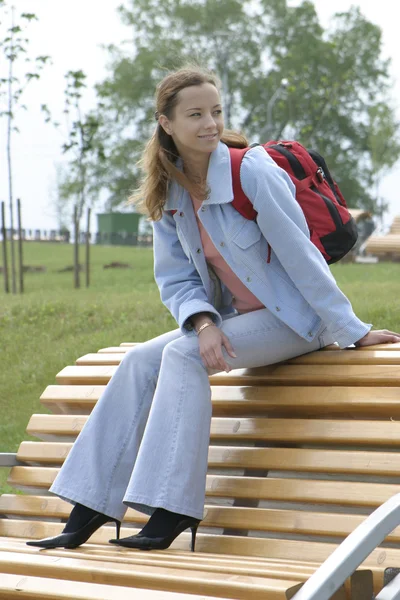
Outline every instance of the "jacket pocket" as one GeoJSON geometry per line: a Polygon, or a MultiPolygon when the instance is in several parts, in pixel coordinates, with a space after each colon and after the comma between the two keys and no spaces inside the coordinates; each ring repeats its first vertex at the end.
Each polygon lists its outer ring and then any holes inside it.
{"type": "Polygon", "coordinates": [[[246,249],[256,243],[260,240],[262,234],[260,229],[256,222],[248,220],[243,226],[237,234],[232,238],[232,242],[241,248],[246,249]]]}

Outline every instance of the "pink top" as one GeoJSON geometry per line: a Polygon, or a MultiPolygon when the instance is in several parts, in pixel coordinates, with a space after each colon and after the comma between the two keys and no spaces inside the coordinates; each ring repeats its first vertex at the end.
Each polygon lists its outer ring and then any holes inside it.
{"type": "Polygon", "coordinates": [[[266,308],[258,299],[239,279],[228,265],[222,256],[217,250],[198,217],[197,213],[203,202],[191,196],[191,198],[199,230],[205,258],[208,263],[212,265],[216,274],[233,295],[233,307],[240,313],[245,313],[256,310],[266,308]]]}

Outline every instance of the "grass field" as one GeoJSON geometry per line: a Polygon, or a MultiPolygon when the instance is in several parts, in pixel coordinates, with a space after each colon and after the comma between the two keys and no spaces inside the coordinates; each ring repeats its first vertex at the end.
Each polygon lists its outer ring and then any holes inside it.
{"type": "MultiPolygon", "coordinates": [[[[109,247],[91,247],[91,286],[85,289],[83,274],[81,290],[74,290],[72,273],[57,273],[56,270],[72,264],[72,247],[67,245],[31,242],[24,245],[24,265],[43,265],[48,270],[44,273],[25,275],[25,295],[5,294],[1,275],[0,305],[0,452],[15,452],[22,439],[32,439],[24,433],[32,412],[47,412],[38,399],[47,385],[55,383],[55,375],[64,367],[71,364],[80,356],[106,346],[118,345],[124,341],[143,341],[177,327],[176,323],[160,300],[158,290],[153,278],[153,257],[151,248],[109,247]],[[127,262],[132,269],[103,270],[103,265],[113,261],[127,262]]],[[[376,265],[337,264],[331,267],[340,287],[352,302],[356,314],[364,321],[373,323],[375,328],[387,328],[400,332],[400,264],[385,263],[376,265]]],[[[7,469],[0,469],[0,494],[12,490],[6,483],[7,469]]],[[[81,249],[81,263],[84,257],[81,249]]]]}

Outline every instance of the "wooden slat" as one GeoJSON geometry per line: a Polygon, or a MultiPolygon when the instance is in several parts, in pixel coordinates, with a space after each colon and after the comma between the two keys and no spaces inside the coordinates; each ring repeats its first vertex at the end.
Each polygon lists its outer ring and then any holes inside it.
{"type": "MultiPolygon", "coordinates": [[[[400,365],[330,365],[323,369],[318,365],[272,365],[251,369],[239,369],[233,370],[229,373],[221,372],[209,377],[211,385],[320,385],[325,386],[329,385],[342,386],[381,386],[388,387],[400,385],[400,365]]],[[[106,385],[118,367],[114,366],[68,366],[56,375],[57,383],[64,385],[78,385],[82,384],[89,385],[106,385]]]]}
{"type": "MultiPolygon", "coordinates": [[[[396,343],[378,344],[371,346],[362,346],[350,349],[353,351],[358,352],[363,352],[367,351],[368,352],[372,350],[379,351],[379,350],[386,351],[400,351],[400,342],[396,343]]],[[[334,344],[326,346],[319,351],[337,351],[342,352],[338,345],[334,344]]]]}
{"type": "MultiPolygon", "coordinates": [[[[240,574],[260,576],[287,577],[296,573],[309,577],[315,572],[319,565],[314,563],[299,561],[284,561],[247,557],[241,557],[218,555],[207,553],[183,553],[175,550],[172,552],[153,552],[149,553],[139,552],[126,552],[122,559],[126,565],[133,566],[137,564],[184,568],[194,568],[199,571],[210,570],[228,574],[240,574]]],[[[365,600],[373,597],[372,580],[372,571],[368,569],[358,569],[345,583],[346,597],[355,600],[365,600]]],[[[109,549],[105,546],[91,544],[82,546],[73,551],[74,558],[89,558],[93,560],[122,561],[113,547],[109,549]]],[[[0,549],[7,551],[16,552],[25,551],[26,546],[23,546],[23,542],[15,538],[0,538],[0,549]]],[[[57,556],[71,556],[71,550],[57,549],[57,556]]]]}
{"type": "Polygon", "coordinates": [[[383,255],[389,253],[396,255],[400,255],[400,234],[394,234],[390,233],[384,236],[371,236],[368,240],[365,249],[366,253],[371,253],[377,255],[383,255]]]}
{"type": "Polygon", "coordinates": [[[293,580],[261,577],[235,576],[228,577],[223,574],[202,572],[200,577],[196,570],[158,567],[138,566],[134,569],[127,569],[125,565],[113,562],[57,557],[49,554],[0,552],[0,571],[12,573],[81,581],[147,588],[170,591],[197,594],[202,593],[224,598],[234,598],[246,600],[250,597],[256,600],[285,600],[289,597],[286,592],[290,591],[294,592],[301,588],[301,583],[294,584],[293,580]]]}
{"type": "Polygon", "coordinates": [[[125,353],[131,349],[133,347],[142,343],[140,342],[133,342],[129,344],[131,345],[126,347],[118,346],[113,346],[102,348],[98,350],[98,353],[125,353]]]}
{"type": "Polygon", "coordinates": [[[400,234],[400,215],[399,215],[395,217],[390,228],[390,229],[389,233],[393,234],[395,233],[400,234]]]}
{"type": "Polygon", "coordinates": [[[288,361],[288,364],[305,365],[329,365],[333,364],[342,365],[400,365],[400,351],[376,351],[372,350],[364,352],[358,352],[354,350],[344,350],[340,352],[335,351],[317,352],[306,354],[288,361]]]}
{"type": "MultiPolygon", "coordinates": [[[[218,475],[208,474],[206,480],[206,496],[212,498],[247,498],[272,501],[301,502],[309,504],[320,504],[363,507],[375,508],[397,493],[399,488],[397,484],[390,484],[355,482],[332,480],[321,480],[267,477],[266,478],[218,475]]],[[[15,488],[31,488],[45,491],[50,487],[58,472],[58,468],[28,467],[12,467],[7,482],[15,488]]]]}
{"type": "MultiPolygon", "coordinates": [[[[0,582],[0,600],[11,600],[15,599],[28,600],[131,600],[135,597],[141,600],[204,600],[204,595],[197,595],[142,589],[112,585],[73,581],[50,578],[1,573],[0,582]]],[[[216,597],[207,596],[207,600],[216,600],[216,597]]]]}
{"type": "MultiPolygon", "coordinates": [[[[61,548],[56,549],[57,555],[90,557],[94,560],[105,558],[111,561],[121,562],[122,559],[127,565],[141,564],[183,568],[188,567],[199,570],[217,571],[229,574],[240,574],[260,576],[276,576],[284,573],[289,577],[298,577],[299,573],[309,576],[320,566],[316,562],[301,560],[285,560],[254,556],[231,555],[208,552],[189,552],[185,547],[189,547],[185,540],[182,544],[182,538],[189,540],[188,534],[182,533],[170,549],[160,552],[137,552],[107,544],[107,534],[99,529],[90,539],[90,540],[73,551],[61,548]]],[[[27,547],[24,538],[18,537],[0,537],[0,551],[18,552],[22,550],[28,552],[35,552],[31,547],[27,547]]],[[[29,521],[19,522],[19,527],[17,521],[12,521],[19,535],[24,532],[29,521]]],[[[49,524],[51,536],[61,530],[61,525],[49,524]]],[[[135,529],[127,529],[131,532],[135,529]]]]}
{"type": "MultiPolygon", "coordinates": [[[[335,450],[291,448],[253,448],[236,446],[216,446],[210,445],[208,456],[208,465],[212,468],[233,468],[274,470],[312,473],[365,475],[378,476],[399,476],[399,457],[397,453],[391,452],[335,450]]],[[[72,443],[52,442],[34,442],[26,441],[21,443],[17,455],[18,460],[29,463],[43,466],[52,465],[57,466],[62,465],[72,446],[72,443]]]]}
{"type": "MultiPolygon", "coordinates": [[[[370,351],[371,349],[378,350],[400,350],[400,343],[380,344],[372,346],[366,346],[354,348],[354,350],[358,352],[363,351],[370,351]]],[[[114,351],[125,352],[139,343],[133,342],[125,342],[116,347],[109,347],[112,349],[109,351],[114,351]]],[[[332,344],[323,348],[321,351],[329,351],[333,350],[342,351],[337,344],[332,344]]],[[[107,352],[108,348],[104,348],[99,350],[99,352],[107,352]]]]}
{"type": "MultiPolygon", "coordinates": [[[[383,387],[285,386],[250,386],[222,386],[211,386],[213,414],[246,414],[279,412],[294,416],[304,413],[316,415],[320,414],[327,415],[339,414],[348,416],[363,415],[367,416],[400,418],[400,392],[398,387],[383,387]]],[[[41,397],[41,402],[55,413],[62,414],[89,414],[107,386],[73,385],[51,385],[46,388],[41,397]]]]}
{"type": "MultiPolygon", "coordinates": [[[[390,421],[377,421],[367,420],[355,421],[316,419],[288,419],[256,417],[252,418],[223,418],[213,417],[211,421],[211,428],[210,435],[211,439],[253,441],[257,440],[317,444],[334,444],[386,446],[400,447],[400,422],[390,421]]],[[[26,429],[29,434],[45,440],[59,438],[59,441],[71,441],[79,434],[87,420],[87,416],[61,415],[47,415],[33,414],[26,429]]]]}
{"type": "MultiPolygon", "coordinates": [[[[212,563],[223,565],[220,572],[260,576],[267,577],[272,569],[273,578],[285,576],[287,572],[291,573],[296,570],[308,577],[315,572],[317,565],[307,566],[297,561],[286,562],[268,561],[249,561],[248,557],[244,557],[245,566],[239,563],[231,556],[229,563],[223,558],[211,557],[212,563]],[[257,563],[261,566],[255,567],[257,563]]],[[[158,553],[130,553],[123,558],[125,565],[133,566],[139,564],[150,564],[154,565],[163,564],[164,566],[184,568],[191,567],[202,570],[210,567],[210,557],[206,555],[204,559],[200,554],[190,556],[187,554],[181,557],[176,554],[158,553]]],[[[372,580],[372,570],[360,569],[345,582],[346,593],[343,597],[355,600],[365,600],[373,597],[372,580]]],[[[81,547],[72,553],[68,550],[58,549],[54,552],[59,556],[77,559],[90,557],[91,560],[105,560],[114,562],[119,560],[115,552],[108,551],[98,546],[91,546],[89,555],[86,547],[81,547]]],[[[11,543],[6,544],[6,550],[21,552],[21,542],[12,539],[11,543]]],[[[0,547],[5,544],[0,539],[0,547]]],[[[337,594],[332,599],[337,600],[337,594]]],[[[196,600],[197,596],[190,596],[196,600]]]]}
{"type": "MultiPolygon", "coordinates": [[[[161,554],[165,556],[185,551],[185,559],[191,560],[216,554],[235,561],[236,556],[244,566],[252,565],[254,560],[261,561],[260,565],[264,574],[277,572],[278,565],[288,570],[288,566],[292,565],[294,569],[289,576],[294,576],[296,565],[309,564],[319,566],[333,551],[338,545],[331,543],[268,538],[245,537],[232,535],[226,536],[219,536],[199,533],[196,539],[196,553],[189,552],[190,534],[185,532],[176,538],[170,548],[155,554],[161,554]]],[[[12,520],[0,520],[0,536],[12,536],[27,539],[40,539],[44,537],[58,535],[63,528],[62,524],[43,523],[35,521],[12,520]]],[[[374,585],[375,593],[380,590],[383,584],[384,569],[389,566],[400,564],[400,549],[379,547],[373,551],[359,568],[371,569],[374,573],[374,585]]],[[[70,552],[74,554],[86,548],[88,552],[93,552],[94,544],[104,544],[109,548],[110,531],[106,527],[102,527],[94,533],[89,542],[83,546],[70,552]]],[[[133,553],[144,554],[131,549],[118,548],[120,555],[124,561],[132,557],[133,553]]],[[[55,550],[46,550],[46,555],[58,556],[61,549],[55,550]]],[[[135,531],[131,529],[125,529],[122,535],[131,535],[135,531]]],[[[0,549],[2,541],[0,537],[0,549]]]]}
{"type": "MultiPolygon", "coordinates": [[[[333,351],[309,353],[288,361],[287,364],[303,364],[312,365],[316,364],[337,365],[400,365],[400,352],[371,350],[368,352],[359,353],[354,350],[342,350],[341,352],[333,351]]],[[[96,366],[113,365],[119,365],[126,353],[93,353],[84,355],[76,360],[76,365],[87,366],[98,365],[96,366]]]]}
{"type": "MultiPolygon", "coordinates": [[[[335,538],[343,538],[350,534],[354,529],[364,521],[365,516],[361,515],[303,511],[287,509],[255,508],[224,506],[215,506],[206,504],[202,526],[208,527],[229,528],[290,534],[296,535],[325,536],[335,538]]],[[[71,505],[57,498],[30,496],[18,496],[6,494],[0,497],[0,513],[12,518],[16,516],[27,518],[37,517],[43,519],[67,519],[71,511],[71,505]]],[[[124,523],[138,523],[142,524],[148,522],[148,516],[129,508],[124,518],[124,523]]],[[[400,542],[400,526],[388,536],[387,540],[396,543],[400,542]]]]}

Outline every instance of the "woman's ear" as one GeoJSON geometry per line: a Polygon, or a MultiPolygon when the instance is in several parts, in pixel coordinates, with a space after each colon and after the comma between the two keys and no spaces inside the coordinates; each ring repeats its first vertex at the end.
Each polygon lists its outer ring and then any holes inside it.
{"type": "Polygon", "coordinates": [[[170,124],[168,118],[164,115],[160,115],[158,121],[159,123],[167,134],[170,135],[172,134],[171,127],[170,129],[170,124]]]}

